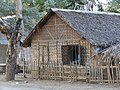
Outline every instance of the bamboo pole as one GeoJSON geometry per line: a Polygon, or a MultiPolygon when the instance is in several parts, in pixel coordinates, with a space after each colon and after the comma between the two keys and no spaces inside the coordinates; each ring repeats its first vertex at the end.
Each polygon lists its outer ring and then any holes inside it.
{"type": "Polygon", "coordinates": [[[117,84],[119,81],[119,72],[118,67],[119,63],[118,58],[115,58],[115,62],[116,70],[116,76],[117,84]],[[117,64],[117,62],[118,62],[118,63],[117,64]]]}
{"type": "Polygon", "coordinates": [[[108,79],[109,82],[107,83],[111,83],[111,79],[110,68],[110,61],[108,57],[107,60],[108,62],[107,67],[108,79]]]}
{"type": "Polygon", "coordinates": [[[113,60],[111,60],[111,68],[110,66],[111,70],[111,73],[112,71],[111,75],[112,79],[111,82],[114,83],[114,74],[113,67],[113,63],[112,65],[113,60]]]}
{"type": "Polygon", "coordinates": [[[118,79],[119,77],[118,82],[119,84],[120,80],[120,58],[118,58],[118,79]]]}
{"type": "Polygon", "coordinates": [[[101,60],[100,66],[101,70],[101,74],[99,75],[101,75],[101,79],[99,79],[103,82],[101,83],[105,83],[102,81],[104,80],[103,75],[103,70],[102,66],[102,62],[101,60]]]}

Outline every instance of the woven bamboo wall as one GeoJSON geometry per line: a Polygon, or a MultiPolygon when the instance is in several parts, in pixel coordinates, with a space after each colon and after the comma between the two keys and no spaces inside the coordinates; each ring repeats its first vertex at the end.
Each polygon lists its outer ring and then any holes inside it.
{"type": "Polygon", "coordinates": [[[32,39],[32,41],[37,40],[54,40],[52,39],[56,40],[71,39],[79,39],[80,37],[80,35],[74,30],[64,22],[62,22],[64,21],[60,19],[57,15],[53,15],[46,25],[45,25],[39,30],[37,31],[39,32],[36,32],[32,39]]]}
{"type": "Polygon", "coordinates": [[[90,49],[91,47],[91,46],[89,42],[87,40],[83,39],[80,38],[80,33],[77,32],[72,28],[68,25],[61,19],[56,15],[53,15],[47,23],[46,25],[45,25],[33,35],[32,40],[31,46],[32,48],[32,55],[33,69],[35,70],[39,69],[38,66],[39,68],[39,63],[50,61],[56,62],[57,63],[61,63],[62,61],[62,55],[61,46],[66,45],[78,45],[83,46],[86,50],[85,52],[86,56],[85,58],[86,60],[92,56],[92,53],[90,52],[94,52],[90,49]],[[44,57],[44,62],[43,60],[44,57]]]}

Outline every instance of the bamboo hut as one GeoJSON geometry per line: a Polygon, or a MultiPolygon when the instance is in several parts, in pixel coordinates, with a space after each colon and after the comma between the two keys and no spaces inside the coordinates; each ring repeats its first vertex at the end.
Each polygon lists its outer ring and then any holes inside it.
{"type": "Polygon", "coordinates": [[[115,13],[95,12],[85,11],[75,10],[57,9],[53,9],[52,7],[48,13],[35,27],[29,34],[26,38],[23,43],[23,47],[31,47],[32,55],[32,69],[36,75],[40,74],[39,70],[41,66],[41,64],[46,63],[53,62],[57,65],[61,64],[64,65],[68,66],[72,63],[76,63],[83,67],[86,66],[90,66],[94,65],[95,60],[93,60],[93,56],[100,51],[119,43],[120,43],[120,19],[120,15],[115,13]]]}
{"type": "Polygon", "coordinates": [[[106,49],[101,51],[97,54],[93,56],[93,68],[95,71],[91,73],[91,76],[94,72],[94,74],[92,78],[93,80],[93,77],[97,77],[96,81],[99,77],[99,80],[101,80],[97,82],[107,82],[112,83],[119,82],[120,80],[120,44],[116,44],[118,45],[114,45],[106,49]]]}

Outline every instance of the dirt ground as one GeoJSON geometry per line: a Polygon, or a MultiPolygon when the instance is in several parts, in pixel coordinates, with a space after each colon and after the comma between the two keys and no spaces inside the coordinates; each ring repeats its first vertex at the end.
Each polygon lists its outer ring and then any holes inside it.
{"type": "Polygon", "coordinates": [[[120,84],[93,84],[82,82],[77,82],[63,81],[47,80],[42,80],[24,79],[25,80],[17,78],[16,79],[15,81],[11,81],[7,82],[4,80],[4,76],[2,75],[0,75],[0,90],[120,90],[120,84]]]}

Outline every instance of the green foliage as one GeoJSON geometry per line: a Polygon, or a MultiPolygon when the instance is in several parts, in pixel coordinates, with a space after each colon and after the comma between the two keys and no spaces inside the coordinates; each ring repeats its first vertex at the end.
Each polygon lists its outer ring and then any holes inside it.
{"type": "Polygon", "coordinates": [[[75,3],[77,3],[81,5],[84,5],[86,2],[86,0],[67,0],[68,4],[69,2],[68,6],[65,6],[70,9],[74,9],[75,5],[75,3]]]}
{"type": "Polygon", "coordinates": [[[80,5],[84,5],[88,3],[88,1],[96,2],[94,1],[96,0],[35,0],[35,4],[41,13],[42,12],[46,12],[51,8],[57,8],[70,9],[74,9],[75,5],[75,3],[76,3],[80,5]]]}
{"type": "Polygon", "coordinates": [[[41,13],[42,12],[47,11],[51,8],[65,8],[67,4],[67,1],[65,0],[36,0],[35,3],[41,13]]]}
{"type": "MultiPolygon", "coordinates": [[[[33,29],[31,28],[35,28],[34,27],[40,20],[44,15],[44,13],[38,11],[38,10],[35,6],[31,4],[33,0],[23,0],[23,19],[25,30],[25,31],[29,31],[33,29]]],[[[15,0],[1,0],[0,5],[1,6],[0,13],[0,17],[11,15],[15,15],[17,13],[15,11],[16,5],[14,1],[15,0]]],[[[14,26],[15,24],[15,18],[12,19],[7,21],[10,23],[14,26]]]]}
{"type": "Polygon", "coordinates": [[[22,0],[23,6],[30,7],[34,7],[34,3],[33,0],[22,0]]]}
{"type": "Polygon", "coordinates": [[[109,3],[110,7],[109,5],[108,10],[110,12],[120,13],[120,0],[113,0],[109,3]]]}
{"type": "MultiPolygon", "coordinates": [[[[29,31],[33,29],[31,28],[35,28],[34,27],[46,13],[50,8],[57,8],[70,9],[74,9],[75,5],[75,3],[82,5],[84,5],[88,3],[88,1],[96,2],[94,1],[96,0],[22,0],[23,8],[23,14],[25,29],[25,31],[29,31]]],[[[15,0],[1,0],[0,5],[1,6],[0,13],[0,17],[10,15],[15,15],[16,13],[15,14],[15,9],[16,5],[15,0]]],[[[99,11],[102,11],[103,10],[102,6],[99,6],[99,11]]],[[[116,3],[120,3],[120,2],[117,1],[120,1],[120,0],[113,0],[116,1],[118,2],[116,3]]],[[[109,10],[111,9],[111,12],[113,8],[110,8],[109,10]]]]}
{"type": "Polygon", "coordinates": [[[104,11],[102,4],[99,4],[98,7],[98,11],[104,11]]]}
{"type": "Polygon", "coordinates": [[[3,0],[1,0],[0,5],[0,17],[4,16],[11,15],[15,14],[15,4],[13,3],[7,2],[3,0]]]}
{"type": "Polygon", "coordinates": [[[33,29],[34,27],[40,20],[44,15],[44,13],[40,13],[36,7],[26,8],[24,6],[23,11],[23,17],[25,29],[25,31],[29,31],[33,29]]]}

